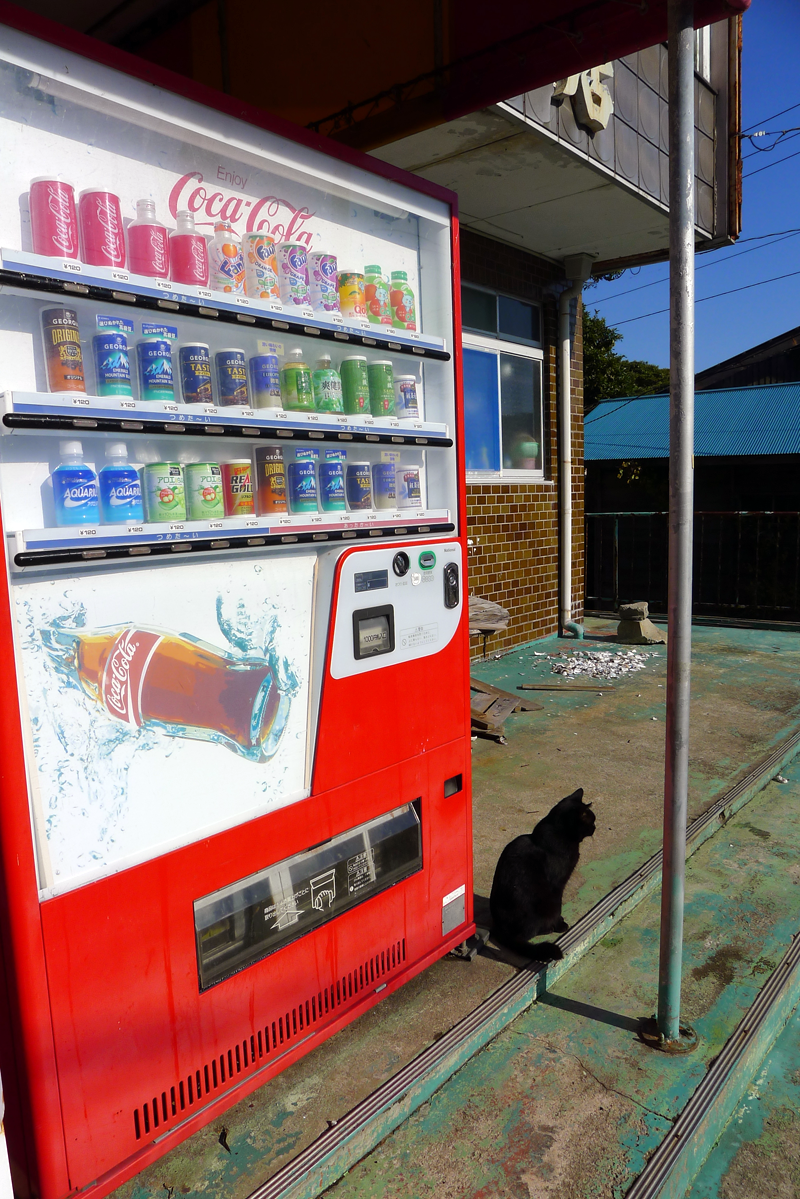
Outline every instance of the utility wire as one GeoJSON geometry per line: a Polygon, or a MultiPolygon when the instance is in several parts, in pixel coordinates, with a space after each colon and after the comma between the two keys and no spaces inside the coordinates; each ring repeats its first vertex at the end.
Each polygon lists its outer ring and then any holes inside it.
{"type": "MultiPolygon", "coordinates": [[[[723,258],[719,258],[696,267],[695,272],[730,261],[732,258],[741,256],[745,254],[766,248],[770,248],[782,241],[798,235],[800,229],[788,231],[776,241],[773,241],[771,246],[755,246],[730,254],[723,258]]],[[[605,297],[594,302],[593,305],[604,303],[621,297],[659,284],[668,282],[668,275],[631,289],[627,289],[614,295],[605,297]]],[[[761,235],[767,237],[772,235],[761,235]]]]}
{"type": "MultiPolygon", "coordinates": [[[[789,273],[758,282],[731,289],[696,300],[696,304],[745,290],[751,289],[790,277],[800,275],[800,269],[789,273]]],[[[670,312],[670,308],[667,308],[612,323],[610,327],[617,327],[622,324],[631,323],[651,316],[670,312]]]]}
{"type": "Polygon", "coordinates": [[[800,107],[800,102],[798,102],[789,107],[762,120],[754,123],[745,128],[748,130],[753,130],[757,124],[764,124],[781,116],[800,107]]]}
{"type": "Polygon", "coordinates": [[[743,174],[742,178],[745,179],[751,177],[756,174],[781,164],[791,159],[800,155],[800,151],[797,151],[779,160],[769,163],[764,166],[743,174]]]}

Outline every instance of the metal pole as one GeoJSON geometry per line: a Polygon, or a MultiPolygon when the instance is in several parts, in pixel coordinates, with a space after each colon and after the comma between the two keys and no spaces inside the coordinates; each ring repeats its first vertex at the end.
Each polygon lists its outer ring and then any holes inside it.
{"type": "Polygon", "coordinates": [[[663,1042],[679,1042],[688,775],[692,590],[694,380],[694,54],[693,0],[668,0],[669,127],[670,351],[670,410],[668,627],[663,877],[662,888],[658,1012],[658,1029],[663,1042]]]}

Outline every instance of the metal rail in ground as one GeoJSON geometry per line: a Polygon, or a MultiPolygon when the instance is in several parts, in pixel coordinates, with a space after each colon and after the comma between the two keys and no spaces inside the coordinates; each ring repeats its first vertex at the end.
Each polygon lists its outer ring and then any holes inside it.
{"type": "Polygon", "coordinates": [[[791,945],[701,1082],[669,1132],[626,1194],[626,1199],[684,1199],[700,1168],[735,1111],[769,1049],[788,1021],[800,998],[800,937],[796,933],[791,945]]]}
{"type": "MultiPolygon", "coordinates": [[[[611,928],[654,890],[661,880],[662,854],[660,850],[579,919],[558,941],[565,960],[544,965],[532,964],[518,972],[438,1040],[375,1090],[249,1195],[247,1199],[311,1199],[332,1185],[397,1127],[450,1078],[460,1067],[536,1001],[543,982],[553,983],[598,942],[611,928]]],[[[782,742],[732,786],[724,791],[687,829],[687,857],[719,830],[800,752],[800,730],[782,742]]]]}

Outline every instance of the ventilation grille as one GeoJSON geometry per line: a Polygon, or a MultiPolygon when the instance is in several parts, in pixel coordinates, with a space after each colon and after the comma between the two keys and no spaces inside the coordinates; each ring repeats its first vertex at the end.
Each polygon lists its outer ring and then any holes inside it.
{"type": "Polygon", "coordinates": [[[169,1088],[147,1100],[133,1112],[134,1135],[137,1141],[149,1136],[162,1135],[169,1125],[178,1122],[229,1090],[234,1079],[266,1063],[271,1055],[291,1048],[293,1042],[308,1035],[308,1031],[387,975],[398,969],[406,961],[406,946],[403,938],[375,955],[325,988],[286,1012],[279,1015],[169,1088]]]}

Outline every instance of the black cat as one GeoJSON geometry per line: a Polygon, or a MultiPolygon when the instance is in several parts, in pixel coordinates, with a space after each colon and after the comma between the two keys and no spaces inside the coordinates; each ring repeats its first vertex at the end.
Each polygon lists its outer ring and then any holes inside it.
{"type": "Polygon", "coordinates": [[[494,938],[524,956],[540,961],[558,960],[564,957],[556,944],[545,944],[529,945],[530,938],[544,934],[565,932],[569,927],[561,915],[564,888],[579,859],[580,841],[595,833],[595,816],[590,805],[582,802],[583,790],[579,789],[555,805],[535,827],[532,833],[518,836],[504,848],[495,870],[490,899],[494,938]]]}

